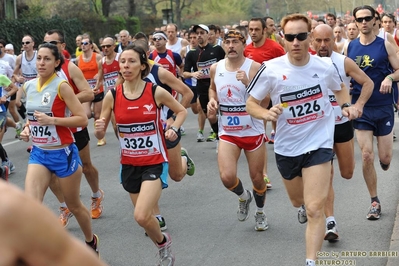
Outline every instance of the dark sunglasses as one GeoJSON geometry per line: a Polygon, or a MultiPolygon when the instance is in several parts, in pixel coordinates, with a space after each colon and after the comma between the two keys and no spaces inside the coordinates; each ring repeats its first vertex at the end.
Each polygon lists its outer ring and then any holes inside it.
{"type": "Polygon", "coordinates": [[[82,45],[87,45],[91,43],[88,42],[82,42],[82,45]]]}
{"type": "Polygon", "coordinates": [[[374,17],[375,16],[365,16],[367,17],[363,17],[355,18],[355,20],[356,22],[361,23],[365,20],[367,22],[371,21],[374,17]]]}
{"type": "Polygon", "coordinates": [[[31,43],[32,42],[28,41],[26,42],[22,42],[22,45],[27,45],[31,43]]]}
{"type": "Polygon", "coordinates": [[[48,42],[44,41],[43,44],[50,44],[57,45],[57,44],[62,42],[58,41],[50,41],[48,42]]]}
{"type": "Polygon", "coordinates": [[[113,45],[101,45],[101,48],[109,48],[113,45]]]}
{"type": "Polygon", "coordinates": [[[164,39],[160,37],[157,37],[152,39],[154,41],[159,41],[164,39]]]}
{"type": "Polygon", "coordinates": [[[307,39],[309,33],[307,32],[302,32],[304,33],[292,34],[286,34],[284,35],[284,39],[288,41],[289,42],[293,42],[295,38],[299,41],[303,41],[307,39]]]}

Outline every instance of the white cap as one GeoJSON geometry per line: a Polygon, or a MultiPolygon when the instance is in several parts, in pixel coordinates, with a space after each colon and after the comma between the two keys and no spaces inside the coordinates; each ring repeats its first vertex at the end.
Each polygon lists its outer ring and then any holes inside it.
{"type": "Polygon", "coordinates": [[[5,47],[6,50],[14,50],[14,48],[12,44],[7,44],[5,47]]]}
{"type": "Polygon", "coordinates": [[[203,24],[198,24],[200,25],[195,25],[193,28],[194,33],[198,28],[200,28],[204,30],[208,33],[209,33],[209,29],[208,26],[207,26],[203,24]]]}

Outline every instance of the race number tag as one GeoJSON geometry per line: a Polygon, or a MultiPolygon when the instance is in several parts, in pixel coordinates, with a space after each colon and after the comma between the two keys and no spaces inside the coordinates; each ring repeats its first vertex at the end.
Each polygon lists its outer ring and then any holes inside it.
{"type": "MultiPolygon", "coordinates": [[[[56,127],[53,125],[40,125],[33,113],[28,113],[27,116],[28,116],[30,132],[32,137],[32,143],[35,144],[40,145],[57,144],[59,139],[57,134],[56,127]]],[[[53,114],[54,113],[50,112],[45,114],[53,118],[53,114]]]]}
{"type": "Polygon", "coordinates": [[[246,129],[250,129],[251,127],[252,121],[250,115],[246,112],[245,105],[241,106],[230,106],[220,105],[220,114],[223,130],[227,132],[241,131],[246,129]]]}

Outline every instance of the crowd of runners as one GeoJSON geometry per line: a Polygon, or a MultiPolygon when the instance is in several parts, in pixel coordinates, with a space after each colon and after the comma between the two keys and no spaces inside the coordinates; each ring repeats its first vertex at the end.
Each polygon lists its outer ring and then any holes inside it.
{"type": "Polygon", "coordinates": [[[94,119],[94,133],[98,146],[108,145],[105,136],[109,123],[115,132],[120,151],[120,178],[123,189],[127,191],[134,207],[134,218],[159,251],[159,265],[174,265],[175,255],[172,251],[172,241],[158,203],[163,189],[168,187],[168,178],[178,183],[187,175],[192,176],[201,162],[191,157],[180,141],[185,134],[184,123],[188,112],[196,113],[198,121],[197,142],[215,142],[220,180],[226,189],[237,195],[237,220],[243,222],[253,215],[255,231],[266,231],[269,226],[264,208],[268,189],[273,189],[268,173],[266,144],[273,145],[277,166],[292,205],[298,209],[298,223],[306,224],[306,265],[317,265],[317,252],[321,250],[323,240],[334,242],[339,240],[338,223],[334,216],[333,158],[337,158],[340,175],[346,179],[352,178],[355,166],[354,152],[355,136],[362,155],[362,172],[370,197],[370,207],[365,219],[378,220],[381,216],[381,202],[378,196],[374,157],[378,157],[380,167],[386,172],[390,167],[394,139],[394,113],[398,102],[399,60],[399,33],[396,27],[396,18],[391,14],[377,12],[372,6],[355,7],[352,16],[342,19],[328,13],[324,19],[314,20],[303,14],[286,15],[277,26],[272,17],[252,18],[231,26],[196,24],[183,31],[174,24],[165,25],[148,34],[140,32],[133,35],[126,30],[105,36],[96,42],[87,34],[77,35],[75,55],[69,60],[65,55],[65,35],[60,29],[49,29],[40,41],[27,34],[22,39],[23,52],[15,57],[12,45],[0,39],[0,83],[1,87],[0,138],[1,177],[7,182],[15,167],[1,143],[6,129],[15,128],[15,137],[27,142],[29,155],[24,193],[0,180],[0,197],[8,199],[0,207],[0,226],[25,212],[30,224],[19,223],[11,230],[2,231],[0,265],[46,265],[56,257],[60,265],[104,265],[98,260],[100,232],[92,232],[92,220],[101,218],[106,190],[101,188],[99,173],[90,156],[88,120],[94,119]],[[48,187],[59,201],[59,222],[41,203],[48,187]],[[242,150],[247,160],[252,189],[246,188],[237,174],[237,166],[242,150]],[[77,220],[84,236],[87,249],[64,230],[73,215],[77,220]],[[79,198],[82,173],[90,186],[92,203],[89,211],[79,198]],[[14,208],[18,200],[34,197],[22,208],[14,208]],[[16,242],[12,239],[26,238],[26,234],[34,235],[29,242],[16,242]],[[205,130],[207,120],[211,131],[207,137],[205,130]],[[34,243],[37,253],[26,250],[34,243]],[[249,212],[252,200],[255,204],[255,212],[249,212]],[[379,144],[374,152],[374,136],[379,144]],[[34,216],[32,209],[44,215],[34,216]]]}

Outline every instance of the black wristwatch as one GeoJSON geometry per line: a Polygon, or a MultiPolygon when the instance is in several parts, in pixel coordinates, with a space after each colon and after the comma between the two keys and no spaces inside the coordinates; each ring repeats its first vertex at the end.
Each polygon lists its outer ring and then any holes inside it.
{"type": "Polygon", "coordinates": [[[344,109],[345,107],[349,107],[352,105],[349,103],[344,103],[343,105],[342,103],[341,109],[344,109]]]}

